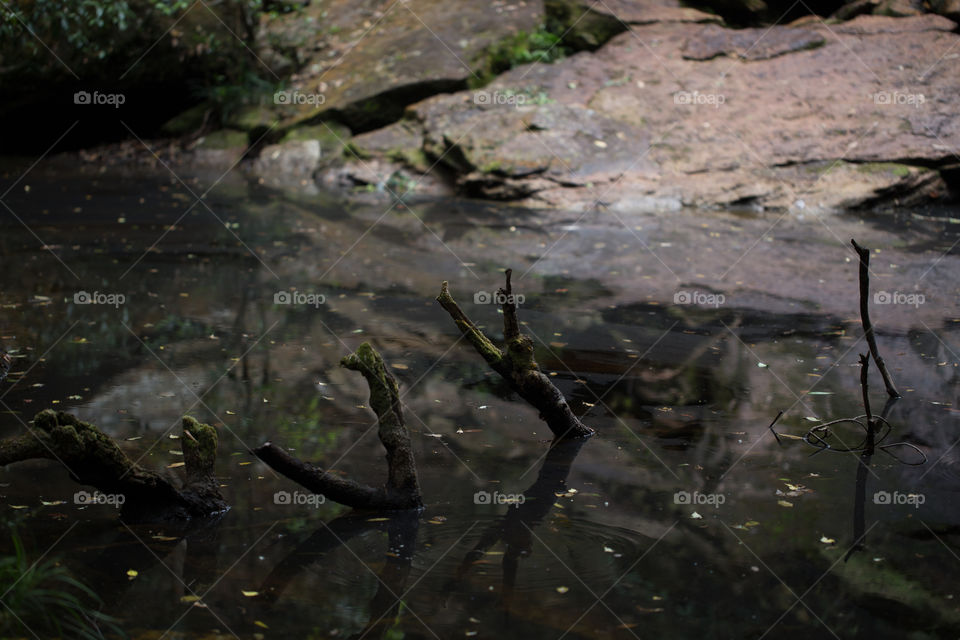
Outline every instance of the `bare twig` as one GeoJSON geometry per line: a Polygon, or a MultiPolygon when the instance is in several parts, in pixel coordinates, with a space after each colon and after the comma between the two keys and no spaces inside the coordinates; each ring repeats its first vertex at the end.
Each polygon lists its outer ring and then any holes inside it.
{"type": "Polygon", "coordinates": [[[860,312],[865,335],[870,351],[883,379],[888,395],[896,397],[900,395],[894,385],[891,377],[879,353],[872,324],[869,315],[869,269],[870,251],[858,245],[855,240],[851,239],[851,243],[859,257],[860,312]]]}

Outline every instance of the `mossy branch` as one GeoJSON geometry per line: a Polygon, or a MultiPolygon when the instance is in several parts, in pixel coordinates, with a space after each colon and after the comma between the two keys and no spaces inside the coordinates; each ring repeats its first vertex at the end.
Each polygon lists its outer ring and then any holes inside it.
{"type": "Polygon", "coordinates": [[[82,421],[70,414],[45,410],[36,415],[28,433],[0,441],[0,466],[34,458],[57,460],[62,464],[76,482],[94,487],[103,493],[124,494],[123,515],[130,519],[161,519],[205,516],[225,511],[227,506],[220,493],[213,469],[218,438],[214,428],[185,416],[183,423],[184,458],[187,480],[183,488],[177,488],[167,479],[131,461],[111,438],[94,425],[82,421]]]}
{"type": "Polygon", "coordinates": [[[398,385],[395,379],[388,371],[380,355],[367,343],[363,343],[351,354],[342,359],[341,366],[361,373],[367,381],[370,391],[370,405],[378,417],[379,437],[386,451],[388,477],[384,486],[376,488],[331,474],[321,468],[296,458],[283,449],[269,442],[254,450],[255,455],[275,470],[315,493],[320,494],[334,501],[357,509],[374,510],[396,510],[420,508],[422,503],[410,438],[403,419],[398,385]]]}
{"type": "Polygon", "coordinates": [[[512,290],[511,278],[512,270],[506,270],[506,286],[499,290],[503,300],[504,330],[506,345],[506,353],[497,348],[464,313],[451,295],[446,281],[442,282],[441,292],[437,300],[453,319],[460,330],[477,351],[497,373],[503,377],[514,391],[538,410],[541,419],[545,421],[556,438],[587,437],[593,434],[593,430],[582,423],[573,413],[562,394],[540,370],[534,356],[534,344],[530,337],[520,332],[516,305],[512,290]]]}

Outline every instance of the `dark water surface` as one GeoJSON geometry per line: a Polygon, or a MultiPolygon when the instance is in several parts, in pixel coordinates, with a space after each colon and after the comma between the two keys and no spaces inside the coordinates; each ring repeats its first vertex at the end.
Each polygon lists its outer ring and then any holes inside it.
{"type": "MultiPolygon", "coordinates": [[[[868,218],[717,212],[535,212],[467,202],[345,204],[319,195],[280,195],[230,175],[198,203],[216,175],[182,183],[163,174],[82,176],[40,167],[12,188],[0,213],[0,337],[13,366],[0,391],[0,436],[18,435],[37,411],[54,406],[96,423],[146,467],[179,475],[179,418],[187,413],[219,428],[218,474],[232,509],[220,520],[189,527],[124,524],[113,507],[76,505],[77,486],[55,462],[31,461],[0,468],[0,508],[35,558],[46,551],[91,585],[132,638],[244,638],[960,638],[960,486],[958,226],[949,210],[868,218]],[[378,484],[386,473],[363,380],[337,363],[364,340],[379,349],[399,380],[427,507],[414,515],[352,515],[339,505],[279,504],[275,494],[298,490],[247,452],[267,439],[352,478],[378,484]],[[444,279],[466,312],[498,340],[500,313],[482,297],[500,286],[507,266],[524,298],[519,315],[537,346],[537,358],[597,435],[581,445],[549,450],[549,430],[485,365],[434,300],[444,279]],[[857,313],[856,259],[846,243],[853,236],[874,249],[874,286],[902,303],[872,306],[880,344],[904,397],[888,411],[893,447],[876,453],[857,490],[857,454],[819,450],[797,439],[819,421],[862,414],[857,356],[866,350],[857,313]],[[276,293],[323,294],[324,304],[275,304],[276,293]],[[495,504],[494,495],[522,494],[523,505],[495,504]],[[783,409],[777,430],[788,435],[779,444],[766,426],[783,409]],[[116,304],[76,304],[81,291],[116,304]],[[865,532],[863,548],[845,557],[856,541],[855,525],[865,532]],[[858,492],[863,516],[854,523],[858,492]]],[[[830,440],[838,448],[858,445],[863,432],[848,424],[830,440]]],[[[874,411],[884,406],[883,386],[874,370],[871,380],[874,411]]],[[[3,192],[20,174],[5,176],[3,192]]]]}

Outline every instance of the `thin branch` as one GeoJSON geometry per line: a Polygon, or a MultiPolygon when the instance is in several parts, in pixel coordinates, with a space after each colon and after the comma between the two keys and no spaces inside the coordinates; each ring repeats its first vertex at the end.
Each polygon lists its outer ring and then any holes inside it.
{"type": "Polygon", "coordinates": [[[851,243],[859,257],[860,312],[865,335],[870,351],[883,379],[888,395],[895,397],[900,396],[885,365],[879,353],[872,324],[869,315],[869,270],[870,250],[859,246],[852,238],[851,243]]]}

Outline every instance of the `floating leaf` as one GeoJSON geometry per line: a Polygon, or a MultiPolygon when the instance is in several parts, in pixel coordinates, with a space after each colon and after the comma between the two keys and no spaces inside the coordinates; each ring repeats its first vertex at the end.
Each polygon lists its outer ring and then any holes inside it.
{"type": "Polygon", "coordinates": [[[195,603],[199,601],[201,597],[194,595],[186,595],[188,596],[183,596],[178,600],[182,603],[195,603]]]}
{"type": "Polygon", "coordinates": [[[694,512],[691,514],[691,518],[694,519],[702,519],[703,516],[696,512],[694,512]]]}
{"type": "Polygon", "coordinates": [[[131,579],[135,578],[139,575],[137,571],[133,569],[129,569],[128,571],[127,569],[126,575],[131,579]]]}
{"type": "Polygon", "coordinates": [[[826,544],[833,544],[836,542],[835,539],[829,538],[825,536],[822,536],[820,540],[821,543],[826,544]]]}
{"type": "Polygon", "coordinates": [[[267,625],[263,622],[255,619],[254,624],[257,626],[265,629],[269,629],[268,625],[267,625]]]}
{"type": "Polygon", "coordinates": [[[557,593],[564,594],[568,592],[569,588],[565,586],[558,586],[556,589],[557,593]]]}
{"type": "Polygon", "coordinates": [[[182,462],[176,462],[171,464],[166,467],[168,469],[181,467],[185,465],[185,462],[180,461],[182,462]]]}
{"type": "Polygon", "coordinates": [[[777,503],[778,505],[784,507],[791,508],[795,505],[785,500],[778,500],[777,503]]]}
{"type": "Polygon", "coordinates": [[[177,537],[166,536],[160,535],[154,535],[151,539],[163,542],[174,541],[178,539],[177,537]]]}
{"type": "Polygon", "coordinates": [[[255,597],[259,595],[259,591],[252,591],[242,590],[241,592],[243,596],[248,597],[255,597]]]}

